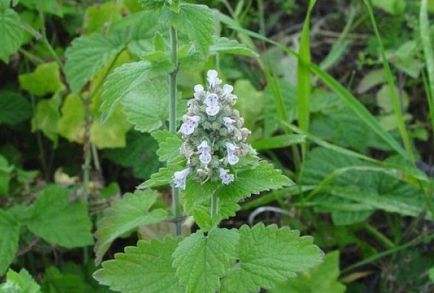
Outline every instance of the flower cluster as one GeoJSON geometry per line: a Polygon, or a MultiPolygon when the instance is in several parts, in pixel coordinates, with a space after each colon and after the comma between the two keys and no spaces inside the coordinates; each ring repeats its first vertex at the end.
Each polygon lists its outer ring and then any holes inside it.
{"type": "Polygon", "coordinates": [[[230,169],[235,165],[239,163],[241,157],[253,152],[252,147],[245,142],[250,132],[247,128],[243,128],[244,120],[240,115],[239,111],[234,108],[237,98],[233,93],[233,87],[227,84],[220,86],[222,82],[218,77],[217,71],[213,70],[209,70],[207,74],[208,86],[207,90],[201,85],[194,86],[194,97],[188,101],[188,111],[183,117],[183,122],[179,130],[182,136],[183,140],[180,151],[187,161],[187,168],[183,170],[174,173],[173,180],[175,187],[185,189],[186,179],[189,174],[194,174],[195,178],[202,182],[206,180],[219,181],[226,185],[234,181],[235,178],[230,169]]]}

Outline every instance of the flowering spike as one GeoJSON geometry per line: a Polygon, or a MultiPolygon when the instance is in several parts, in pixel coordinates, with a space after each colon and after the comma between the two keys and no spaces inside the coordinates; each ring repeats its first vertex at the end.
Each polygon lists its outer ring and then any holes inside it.
{"type": "Polygon", "coordinates": [[[233,86],[226,84],[221,87],[222,80],[218,78],[218,73],[214,70],[209,70],[207,74],[208,86],[206,90],[202,85],[194,85],[194,91],[193,98],[188,101],[188,110],[186,114],[183,118],[183,122],[179,130],[184,141],[180,150],[181,154],[187,158],[187,169],[175,173],[173,179],[174,183],[176,187],[185,188],[185,179],[191,172],[196,180],[203,181],[207,180],[218,181],[225,185],[231,184],[235,180],[234,169],[242,157],[250,153],[253,153],[253,149],[246,142],[247,137],[250,133],[249,129],[243,128],[244,120],[240,115],[239,111],[233,108],[236,102],[237,98],[233,93],[233,86]]]}

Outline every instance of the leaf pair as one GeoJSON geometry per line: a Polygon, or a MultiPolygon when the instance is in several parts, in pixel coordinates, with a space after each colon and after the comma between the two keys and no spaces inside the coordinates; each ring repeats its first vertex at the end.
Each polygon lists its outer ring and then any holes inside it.
{"type": "Polygon", "coordinates": [[[271,289],[276,285],[317,264],[322,259],[322,252],[317,246],[313,245],[311,237],[300,237],[299,232],[285,228],[279,228],[274,225],[266,227],[262,223],[251,228],[245,225],[238,230],[232,229],[214,229],[207,233],[199,231],[183,239],[177,238],[167,238],[160,240],[153,240],[149,242],[139,241],[137,247],[127,247],[124,253],[115,254],[115,259],[103,263],[102,268],[93,275],[101,283],[109,286],[113,290],[128,292],[189,292],[212,293],[218,289],[222,292],[259,292],[260,288],[271,289]]]}

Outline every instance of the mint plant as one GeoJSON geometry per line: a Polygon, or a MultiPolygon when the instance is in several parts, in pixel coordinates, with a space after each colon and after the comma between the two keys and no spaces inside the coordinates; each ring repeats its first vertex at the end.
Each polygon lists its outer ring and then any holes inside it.
{"type": "MultiPolygon", "coordinates": [[[[186,62],[207,56],[213,37],[213,19],[211,10],[203,5],[180,3],[176,1],[142,1],[146,8],[160,13],[162,19],[170,21],[167,28],[168,42],[163,39],[164,31],[157,31],[154,37],[154,53],[144,55],[144,60],[123,65],[112,72],[104,83],[102,111],[105,119],[110,116],[114,103],[126,101],[133,89],[143,83],[158,83],[164,88],[163,74],[168,75],[168,130],[156,130],[160,124],[150,130],[159,144],[158,156],[167,164],[140,187],[144,190],[142,196],[138,192],[123,199],[106,212],[98,223],[96,252],[98,264],[114,239],[130,229],[166,218],[166,214],[148,210],[152,202],[142,206],[143,194],[153,193],[149,189],[171,184],[172,188],[172,216],[175,223],[175,235],[156,240],[138,242],[137,246],[126,248],[124,253],[116,254],[114,259],[102,262],[102,268],[95,272],[94,276],[100,283],[108,286],[113,290],[126,292],[257,292],[262,288],[269,289],[308,269],[321,261],[322,253],[310,237],[302,237],[294,230],[259,224],[253,227],[243,226],[239,229],[225,229],[217,227],[222,220],[234,215],[239,209],[238,201],[267,190],[293,185],[291,181],[268,163],[260,159],[247,141],[250,131],[243,127],[244,120],[235,106],[237,98],[231,85],[223,83],[216,70],[208,70],[207,75],[207,86],[195,85],[182,120],[178,118],[177,74],[186,62]],[[186,237],[180,237],[181,221],[184,215],[192,217],[199,227],[198,231],[186,237]],[[182,49],[186,38],[193,46],[185,56],[182,49]]],[[[144,105],[136,100],[130,100],[126,109],[126,115],[131,117],[134,108],[134,121],[142,123],[137,117],[137,108],[144,105]]]]}

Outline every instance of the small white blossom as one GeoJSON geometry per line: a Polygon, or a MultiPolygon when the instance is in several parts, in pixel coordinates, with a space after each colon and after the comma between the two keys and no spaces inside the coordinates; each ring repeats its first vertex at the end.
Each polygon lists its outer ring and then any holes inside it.
{"type": "Polygon", "coordinates": [[[209,152],[211,149],[206,140],[203,140],[199,146],[197,148],[200,153],[207,152],[209,152]]]}
{"type": "Polygon", "coordinates": [[[215,116],[219,113],[220,109],[221,108],[217,105],[219,104],[213,104],[211,105],[206,107],[206,113],[210,116],[215,116]]]}
{"type": "Polygon", "coordinates": [[[218,96],[216,94],[210,93],[211,94],[207,94],[205,99],[204,102],[207,106],[211,106],[218,105],[218,96]]]}
{"type": "Polygon", "coordinates": [[[201,97],[205,95],[204,87],[200,84],[194,86],[194,96],[199,99],[201,97]]]}
{"type": "Polygon", "coordinates": [[[235,120],[234,120],[229,117],[225,117],[223,118],[224,124],[226,127],[228,131],[228,133],[229,133],[233,132],[235,128],[233,124],[234,124],[235,120]]]}
{"type": "Polygon", "coordinates": [[[215,70],[209,70],[207,73],[207,79],[210,87],[215,87],[221,84],[222,80],[218,78],[218,72],[215,70]]]}
{"type": "Polygon", "coordinates": [[[229,97],[232,93],[233,89],[233,86],[226,84],[223,87],[223,94],[221,94],[225,97],[229,97]]]}
{"type": "Polygon", "coordinates": [[[225,169],[221,168],[219,168],[219,176],[223,184],[227,185],[234,181],[234,175],[229,173],[229,171],[225,169]]]}
{"type": "Polygon", "coordinates": [[[191,168],[190,168],[183,169],[185,170],[175,172],[173,177],[173,181],[174,185],[176,188],[180,188],[184,190],[186,185],[186,180],[187,176],[191,173],[191,168]]]}
{"type": "Polygon", "coordinates": [[[236,152],[236,151],[239,147],[232,143],[228,142],[224,145],[226,146],[227,152],[232,154],[236,152]]]}
{"type": "Polygon", "coordinates": [[[211,161],[212,157],[210,153],[208,152],[204,152],[200,154],[199,159],[204,165],[208,165],[211,161]]]}
{"type": "Polygon", "coordinates": [[[189,135],[193,133],[194,131],[198,126],[200,120],[200,116],[194,115],[196,116],[188,116],[186,115],[183,123],[180,128],[180,132],[185,135],[189,135]]]}

